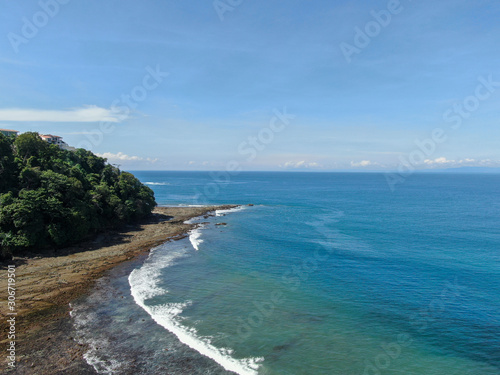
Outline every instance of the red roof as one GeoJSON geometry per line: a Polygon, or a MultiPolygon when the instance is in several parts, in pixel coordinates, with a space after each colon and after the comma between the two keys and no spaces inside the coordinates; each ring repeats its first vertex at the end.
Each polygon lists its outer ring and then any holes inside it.
{"type": "Polygon", "coordinates": [[[20,131],[15,130],[5,129],[0,129],[0,131],[14,132],[18,133],[20,131]]]}
{"type": "Polygon", "coordinates": [[[58,136],[48,134],[44,135],[40,135],[41,138],[63,138],[58,136]]]}

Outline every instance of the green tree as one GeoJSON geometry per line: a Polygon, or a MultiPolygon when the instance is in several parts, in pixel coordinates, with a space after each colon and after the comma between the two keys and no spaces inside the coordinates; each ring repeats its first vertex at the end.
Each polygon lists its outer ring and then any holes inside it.
{"type": "Polygon", "coordinates": [[[37,133],[24,133],[14,140],[0,135],[0,256],[5,258],[27,249],[39,251],[44,249],[61,247],[81,240],[94,233],[142,218],[150,214],[156,204],[153,191],[138,180],[132,175],[106,163],[106,159],[99,157],[84,149],[79,149],[73,152],[60,149],[43,141],[37,133]]]}
{"type": "Polygon", "coordinates": [[[15,139],[14,143],[14,147],[16,156],[22,160],[23,164],[26,164],[31,157],[34,157],[30,163],[38,162],[42,156],[49,146],[49,144],[41,139],[38,133],[34,132],[27,132],[20,135],[15,139]]]}
{"type": "Polygon", "coordinates": [[[17,179],[18,171],[13,152],[13,139],[0,134],[0,194],[6,192],[10,189],[17,189],[17,179]]]}

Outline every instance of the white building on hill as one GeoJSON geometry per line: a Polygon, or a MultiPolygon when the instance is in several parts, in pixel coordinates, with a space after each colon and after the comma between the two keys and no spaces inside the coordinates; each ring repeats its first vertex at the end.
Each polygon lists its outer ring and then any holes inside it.
{"type": "Polygon", "coordinates": [[[18,136],[16,135],[20,132],[19,131],[7,129],[0,129],[0,133],[8,137],[11,136],[18,136]]]}
{"type": "Polygon", "coordinates": [[[63,141],[62,137],[54,135],[48,134],[44,134],[46,135],[40,135],[41,138],[45,141],[50,144],[59,146],[61,149],[73,151],[75,148],[70,146],[66,143],[63,141]]]}

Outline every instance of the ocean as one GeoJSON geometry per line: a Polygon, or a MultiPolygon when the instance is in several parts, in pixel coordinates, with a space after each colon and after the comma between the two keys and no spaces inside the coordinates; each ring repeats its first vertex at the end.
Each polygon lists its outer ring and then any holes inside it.
{"type": "Polygon", "coordinates": [[[413,174],[391,191],[383,173],[284,173],[243,172],[233,175],[198,172],[132,172],[154,190],[159,205],[242,204],[241,208],[197,220],[203,224],[187,238],[157,247],[149,255],[118,267],[106,275],[91,294],[73,303],[71,313],[79,341],[90,346],[85,358],[99,373],[120,374],[207,374],[418,375],[500,375],[500,174],[413,174]]]}

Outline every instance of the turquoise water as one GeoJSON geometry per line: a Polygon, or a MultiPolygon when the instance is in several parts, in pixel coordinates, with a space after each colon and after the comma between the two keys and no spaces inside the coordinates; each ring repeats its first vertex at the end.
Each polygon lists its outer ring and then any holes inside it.
{"type": "MultiPolygon", "coordinates": [[[[226,373],[223,369],[243,374],[412,374],[433,375],[500,374],[500,175],[414,175],[392,193],[383,174],[245,173],[225,178],[204,173],[174,172],[133,172],[154,190],[159,204],[170,205],[249,203],[253,206],[200,221],[205,223],[187,239],[159,247],[125,273],[116,287],[124,293],[131,310],[139,309],[151,325],[133,333],[151,353],[157,352],[158,335],[177,347],[168,352],[173,356],[185,346],[199,357],[198,373],[226,373]]],[[[115,326],[125,319],[126,307],[120,314],[100,302],[99,319],[115,319],[115,326]]],[[[175,361],[164,365],[175,373],[175,361]]],[[[158,364],[158,357],[151,356],[150,362],[158,364]]]]}

